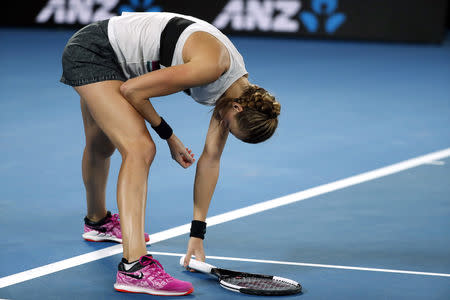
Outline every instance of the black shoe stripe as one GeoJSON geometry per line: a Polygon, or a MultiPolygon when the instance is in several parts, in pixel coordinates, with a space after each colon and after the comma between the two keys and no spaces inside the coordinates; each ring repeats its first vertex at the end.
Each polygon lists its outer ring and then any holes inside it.
{"type": "Polygon", "coordinates": [[[140,275],[136,275],[128,273],[123,272],[119,272],[122,274],[139,280],[143,278],[143,276],[144,276],[142,272],[140,272],[140,275]]]}

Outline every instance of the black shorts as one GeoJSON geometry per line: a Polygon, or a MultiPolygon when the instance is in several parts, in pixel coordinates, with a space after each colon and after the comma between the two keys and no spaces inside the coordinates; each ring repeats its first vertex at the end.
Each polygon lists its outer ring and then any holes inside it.
{"type": "Polygon", "coordinates": [[[62,57],[62,61],[63,73],[60,81],[71,86],[79,86],[102,81],[111,80],[117,80],[126,81],[127,79],[120,67],[116,56],[109,42],[107,31],[109,20],[103,20],[86,26],[74,34],[69,40],[64,50],[62,57]]]}

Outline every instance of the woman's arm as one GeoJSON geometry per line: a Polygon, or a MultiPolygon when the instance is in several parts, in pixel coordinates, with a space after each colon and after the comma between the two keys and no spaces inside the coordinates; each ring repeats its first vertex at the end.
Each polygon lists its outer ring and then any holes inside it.
{"type": "MultiPolygon", "coordinates": [[[[197,164],[194,186],[194,203],[193,218],[194,220],[205,221],[210,204],[219,176],[220,160],[228,135],[228,129],[222,126],[220,122],[213,117],[212,117],[208,131],[204,149],[202,154],[197,164]]],[[[184,265],[187,266],[192,255],[195,255],[198,260],[204,261],[205,257],[203,247],[203,240],[195,237],[191,237],[188,244],[188,248],[184,265]]]]}
{"type": "MultiPolygon", "coordinates": [[[[146,74],[129,80],[122,84],[120,91],[129,103],[154,127],[160,126],[161,118],[154,108],[149,98],[171,94],[193,86],[205,84],[214,81],[219,77],[217,69],[221,69],[207,63],[201,64],[194,61],[188,63],[167,68],[151,72],[146,74]]],[[[189,150],[188,151],[174,133],[167,141],[173,158],[183,167],[186,168],[193,164],[194,160],[189,150]]]]}
{"type": "Polygon", "coordinates": [[[141,76],[126,81],[120,88],[122,94],[152,126],[157,126],[160,122],[160,118],[156,113],[148,99],[150,98],[172,94],[192,87],[201,86],[215,81],[229,68],[230,62],[228,51],[224,45],[213,36],[204,32],[195,32],[187,40],[184,46],[182,55],[184,64],[174,66],[150,72],[141,76]]]}
{"type": "MultiPolygon", "coordinates": [[[[186,88],[205,84],[216,80],[220,76],[221,68],[207,62],[199,63],[194,60],[188,63],[154,71],[132,79],[127,81],[120,87],[120,91],[129,103],[154,127],[160,126],[161,118],[154,108],[149,98],[167,95],[186,89],[186,88]]],[[[194,163],[194,159],[192,158],[189,150],[188,151],[174,133],[167,141],[173,159],[179,163],[183,168],[187,168],[194,163]]]]}
{"type": "MultiPolygon", "coordinates": [[[[228,50],[214,37],[208,33],[200,32],[196,32],[191,35],[186,42],[183,51],[183,56],[184,64],[173,66],[148,73],[126,81],[120,88],[120,91],[129,103],[154,127],[160,126],[161,118],[157,113],[149,100],[150,98],[172,94],[186,89],[192,87],[204,85],[215,81],[226,71],[230,64],[228,50]]],[[[182,143],[173,135],[167,141],[174,159],[185,168],[191,165],[194,161],[182,143]]]]}
{"type": "Polygon", "coordinates": [[[203,85],[215,81],[220,77],[222,70],[214,63],[192,61],[187,63],[158,70],[130,79],[123,83],[120,89],[121,93],[152,126],[158,126],[161,121],[160,118],[154,109],[149,99],[150,98],[168,95],[184,90],[191,87],[203,85]]]}
{"type": "Polygon", "coordinates": [[[209,207],[219,176],[220,160],[228,135],[228,129],[223,127],[214,117],[212,117],[210,123],[203,152],[198,162],[196,172],[194,186],[194,207],[193,216],[194,220],[205,221],[209,207]]]}

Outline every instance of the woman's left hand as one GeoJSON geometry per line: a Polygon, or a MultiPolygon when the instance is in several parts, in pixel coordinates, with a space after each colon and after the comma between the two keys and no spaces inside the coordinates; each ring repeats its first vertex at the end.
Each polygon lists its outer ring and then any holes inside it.
{"type": "Polygon", "coordinates": [[[181,141],[177,138],[175,134],[171,134],[173,135],[168,139],[167,140],[168,145],[170,149],[172,158],[177,162],[184,168],[188,168],[189,167],[195,162],[194,155],[190,149],[186,148],[185,147],[181,141]]]}
{"type": "MultiPolygon", "coordinates": [[[[189,263],[192,258],[190,256],[194,255],[196,260],[198,260],[202,262],[205,262],[205,256],[203,244],[203,240],[199,238],[194,237],[190,237],[188,244],[187,254],[185,256],[184,263],[184,267],[188,269],[189,269],[189,263]]],[[[192,273],[195,270],[191,270],[192,273]]]]}

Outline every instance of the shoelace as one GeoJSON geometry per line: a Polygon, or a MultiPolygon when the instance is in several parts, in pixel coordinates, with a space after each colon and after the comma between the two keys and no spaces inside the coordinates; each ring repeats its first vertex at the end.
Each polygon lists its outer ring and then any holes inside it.
{"type": "Polygon", "coordinates": [[[119,226],[120,224],[120,219],[119,214],[114,214],[110,217],[112,218],[110,219],[114,226],[119,226]]]}
{"type": "Polygon", "coordinates": [[[98,231],[104,233],[108,231],[112,231],[116,236],[120,236],[121,235],[120,226],[120,219],[119,214],[113,214],[106,222],[105,224],[99,227],[97,227],[94,229],[98,231]]]}
{"type": "Polygon", "coordinates": [[[151,256],[149,254],[140,258],[140,264],[144,266],[146,266],[154,264],[155,266],[155,270],[158,276],[160,276],[160,279],[165,281],[169,279],[173,279],[170,275],[165,272],[163,267],[159,262],[159,261],[155,259],[151,256]],[[143,260],[144,257],[147,259],[143,260]]]}
{"type": "Polygon", "coordinates": [[[111,226],[112,224],[110,231],[111,229],[115,236],[121,237],[122,236],[122,232],[120,226],[120,219],[118,214],[113,214],[111,217],[111,226]]]}

